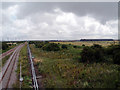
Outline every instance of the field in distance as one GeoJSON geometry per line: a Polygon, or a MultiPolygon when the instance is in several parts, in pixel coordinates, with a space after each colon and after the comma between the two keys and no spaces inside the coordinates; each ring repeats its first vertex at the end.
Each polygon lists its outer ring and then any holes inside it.
{"type": "Polygon", "coordinates": [[[110,45],[115,44],[115,45],[119,43],[119,41],[82,41],[74,42],[70,42],[66,41],[68,42],[53,42],[56,43],[65,44],[69,44],[81,46],[83,45],[88,46],[92,46],[94,44],[98,44],[103,46],[107,46],[110,45]]]}

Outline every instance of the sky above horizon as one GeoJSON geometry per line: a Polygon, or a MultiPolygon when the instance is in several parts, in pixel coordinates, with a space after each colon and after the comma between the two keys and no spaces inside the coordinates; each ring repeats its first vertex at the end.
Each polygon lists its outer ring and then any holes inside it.
{"type": "Polygon", "coordinates": [[[71,40],[88,39],[86,38],[93,39],[118,39],[118,3],[116,2],[71,2],[73,3],[67,2],[21,2],[3,2],[2,4],[2,8],[0,8],[2,12],[2,25],[0,25],[0,29],[2,26],[2,39],[5,40],[54,40],[71,40]]]}

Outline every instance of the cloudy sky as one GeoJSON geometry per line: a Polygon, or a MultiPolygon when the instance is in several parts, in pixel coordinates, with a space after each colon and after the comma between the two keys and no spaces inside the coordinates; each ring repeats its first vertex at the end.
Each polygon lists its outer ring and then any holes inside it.
{"type": "Polygon", "coordinates": [[[77,39],[77,40],[85,38],[95,38],[93,39],[100,38],[104,38],[104,39],[108,38],[117,39],[118,37],[118,3],[116,2],[73,2],[56,2],[58,3],[50,2],[3,2],[2,4],[2,8],[0,8],[1,11],[2,9],[2,24],[0,27],[0,29],[2,25],[2,38],[4,40],[53,40],[51,39],[58,40],[56,39],[63,40],[73,40],[77,39]]]}

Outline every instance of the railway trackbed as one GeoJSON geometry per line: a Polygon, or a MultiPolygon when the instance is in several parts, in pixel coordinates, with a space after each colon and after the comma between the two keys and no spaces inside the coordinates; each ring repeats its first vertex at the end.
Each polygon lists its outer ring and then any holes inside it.
{"type": "Polygon", "coordinates": [[[15,72],[14,74],[15,70],[15,66],[17,62],[19,55],[19,53],[24,44],[19,45],[18,47],[16,47],[14,51],[10,57],[7,61],[3,68],[2,67],[2,71],[0,73],[0,89],[3,89],[12,88],[12,84],[16,81],[14,80],[15,78],[15,72]]]}
{"type": "Polygon", "coordinates": [[[13,51],[14,53],[14,51],[18,46],[15,47],[5,52],[0,55],[0,60],[2,60],[2,58],[6,57],[6,56],[11,54],[13,51]]]}

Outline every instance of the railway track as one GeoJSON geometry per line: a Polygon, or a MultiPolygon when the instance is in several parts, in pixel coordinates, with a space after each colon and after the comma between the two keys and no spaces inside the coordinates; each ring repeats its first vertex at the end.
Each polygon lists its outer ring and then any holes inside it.
{"type": "Polygon", "coordinates": [[[37,78],[36,80],[36,75],[34,66],[32,58],[31,50],[30,49],[29,44],[27,44],[28,51],[28,55],[30,60],[31,69],[32,77],[33,87],[35,90],[39,90],[38,83],[37,78]]]}
{"type": "MultiPolygon", "coordinates": [[[[12,77],[11,77],[14,71],[14,68],[16,67],[14,67],[16,63],[17,58],[18,60],[20,50],[23,46],[25,44],[22,44],[17,47],[16,48],[6,63],[4,67],[3,67],[1,72],[0,73],[0,89],[1,89],[5,88],[3,89],[11,88],[12,82],[11,84],[12,79],[11,81],[12,77]]],[[[13,76],[13,78],[14,78],[14,77],[13,76]]]]}

